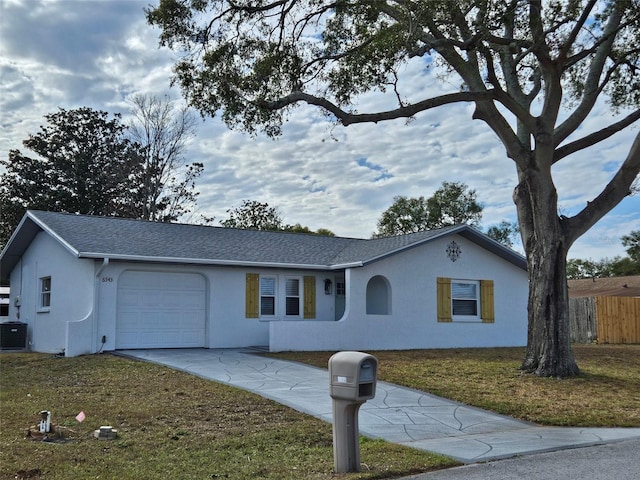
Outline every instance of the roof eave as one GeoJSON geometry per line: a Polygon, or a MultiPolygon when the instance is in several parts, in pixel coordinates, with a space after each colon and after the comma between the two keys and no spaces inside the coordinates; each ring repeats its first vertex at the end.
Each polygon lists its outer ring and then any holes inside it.
{"type": "Polygon", "coordinates": [[[27,214],[39,227],[62,245],[66,249],[72,254],[77,257],[79,256],[79,251],[76,249],[61,236],[59,235],[42,221],[38,219],[36,215],[30,211],[28,211],[27,214]]]}
{"type": "Polygon", "coordinates": [[[16,228],[9,240],[0,254],[0,276],[3,280],[8,278],[10,273],[33,240],[40,231],[44,231],[50,235],[72,254],[78,257],[78,252],[74,248],[39,219],[31,211],[27,211],[16,228]]]}
{"type": "Polygon", "coordinates": [[[330,270],[339,270],[351,268],[356,268],[361,267],[365,264],[361,261],[356,261],[358,262],[350,262],[346,263],[336,264],[330,266],[330,270]]]}
{"type": "Polygon", "coordinates": [[[527,263],[526,258],[515,251],[505,246],[488,236],[469,226],[464,226],[462,230],[456,233],[472,241],[483,248],[526,271],[527,269],[527,263]]]}
{"type": "Polygon", "coordinates": [[[79,252],[79,258],[100,259],[108,258],[112,261],[124,261],[137,262],[160,263],[183,264],[211,265],[265,268],[299,269],[308,270],[332,270],[333,266],[328,265],[308,264],[300,264],[276,262],[241,261],[218,259],[189,258],[181,257],[169,257],[147,256],[90,252],[79,252]]]}

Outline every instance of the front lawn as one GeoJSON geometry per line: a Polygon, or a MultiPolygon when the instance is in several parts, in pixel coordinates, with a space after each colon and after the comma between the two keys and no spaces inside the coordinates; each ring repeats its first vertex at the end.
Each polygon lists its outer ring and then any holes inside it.
{"type": "MultiPolygon", "coordinates": [[[[333,454],[331,425],[250,393],[156,365],[105,354],[70,358],[54,358],[51,354],[1,353],[0,361],[0,479],[86,480],[90,478],[150,480],[167,479],[333,479],[333,454]],[[40,410],[51,410],[53,422],[64,435],[59,443],[25,440],[25,432],[38,422],[40,410]],[[110,425],[119,431],[117,440],[96,440],[92,433],[102,425],[110,425]],[[80,423],[74,418],[82,410],[87,419],[80,423]]],[[[453,461],[440,456],[379,441],[361,439],[362,473],[345,475],[345,479],[371,479],[392,478],[454,465],[453,461]]]]}
{"type": "MultiPolygon", "coordinates": [[[[156,365],[105,354],[70,358],[57,358],[44,354],[0,353],[0,479],[219,479],[333,479],[333,459],[331,425],[249,393],[156,365]],[[38,411],[51,410],[54,424],[61,426],[66,441],[54,443],[25,440],[25,431],[39,420],[38,411]],[[95,440],[92,432],[103,424],[119,429],[117,440],[95,440]],[[88,415],[81,424],[74,418],[82,410],[88,415]]],[[[372,352],[380,361],[379,378],[534,422],[551,425],[617,427],[640,427],[640,345],[577,345],[573,348],[583,375],[577,378],[561,380],[532,377],[519,371],[523,348],[433,350],[372,352]]],[[[364,471],[339,478],[358,479],[394,478],[455,465],[451,460],[433,454],[362,438],[361,453],[364,471]]],[[[331,352],[277,354],[281,357],[326,368],[331,352]]]]}

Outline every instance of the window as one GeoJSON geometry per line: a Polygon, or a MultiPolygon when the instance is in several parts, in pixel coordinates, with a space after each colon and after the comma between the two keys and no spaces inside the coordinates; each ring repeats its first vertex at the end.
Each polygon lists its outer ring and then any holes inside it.
{"type": "Polygon", "coordinates": [[[467,317],[478,317],[478,305],[479,301],[478,294],[478,282],[469,282],[451,281],[452,314],[455,318],[456,316],[467,317]]]}
{"type": "Polygon", "coordinates": [[[437,277],[437,322],[468,321],[481,321],[485,323],[494,323],[495,319],[494,310],[494,282],[490,280],[461,280],[437,277]]]}
{"type": "Polygon", "coordinates": [[[301,277],[265,276],[255,273],[246,273],[245,308],[245,318],[254,318],[273,317],[268,320],[276,320],[278,316],[297,317],[302,317],[306,319],[316,319],[316,277],[312,275],[301,277]]]}
{"type": "Polygon", "coordinates": [[[275,315],[276,282],[275,277],[260,277],[260,315],[271,316],[275,315]]]}
{"type": "Polygon", "coordinates": [[[298,278],[286,278],[285,283],[285,293],[286,311],[286,315],[291,316],[300,316],[300,283],[298,278]]]}
{"type": "Polygon", "coordinates": [[[40,308],[49,308],[51,304],[51,277],[42,277],[40,280],[40,308]]]}

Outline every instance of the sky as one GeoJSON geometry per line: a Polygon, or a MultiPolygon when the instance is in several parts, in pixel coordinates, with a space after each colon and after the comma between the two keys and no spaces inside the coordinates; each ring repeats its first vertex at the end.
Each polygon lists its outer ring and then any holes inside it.
{"type": "MultiPolygon", "coordinates": [[[[430,197],[445,181],[466,183],[484,205],[482,224],[484,229],[503,220],[516,221],[516,213],[511,194],[517,182],[516,171],[496,136],[480,120],[471,120],[472,106],[459,104],[423,112],[410,122],[402,120],[345,127],[328,122],[319,110],[309,106],[296,109],[277,140],[230,130],[217,118],[199,119],[197,136],[190,141],[186,153],[189,161],[203,162],[205,169],[196,186],[199,191],[198,214],[215,217],[215,224],[229,217],[226,210],[240,206],[243,200],[257,200],[278,208],[285,223],[303,225],[315,230],[325,227],[339,236],[370,238],[383,211],[392,205],[395,196],[430,197]]],[[[170,85],[175,53],[158,46],[159,30],[146,24],[143,9],[158,0],[0,0],[0,157],[7,158],[10,149],[19,149],[26,155],[33,154],[21,144],[31,134],[37,133],[47,113],[82,107],[122,114],[126,122],[133,94],[155,95],[181,101],[181,91],[170,85]]],[[[561,214],[572,216],[599,194],[624,158],[637,132],[637,125],[596,147],[560,162],[554,170],[561,214]]],[[[626,254],[619,237],[640,228],[640,195],[628,197],[575,243],[568,258],[598,259],[626,254]]],[[[407,64],[401,87],[409,100],[451,91],[457,87],[439,81],[417,62],[407,64]]],[[[580,129],[580,136],[611,122],[614,114],[600,104],[580,129]]],[[[362,96],[357,110],[364,112],[387,106],[385,100],[374,94],[362,96]]]]}

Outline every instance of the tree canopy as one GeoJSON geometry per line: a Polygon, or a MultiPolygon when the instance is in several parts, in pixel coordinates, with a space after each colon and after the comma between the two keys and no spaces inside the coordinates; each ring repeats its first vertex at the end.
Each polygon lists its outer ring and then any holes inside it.
{"type": "Polygon", "coordinates": [[[625,248],[627,253],[632,260],[640,264],[640,230],[635,230],[626,235],[622,236],[621,239],[622,243],[625,248]]]}
{"type": "Polygon", "coordinates": [[[530,278],[528,335],[523,370],[545,376],[571,376],[579,373],[570,346],[566,276],[566,256],[572,244],[633,190],[632,185],[640,169],[640,133],[628,147],[627,156],[611,160],[617,165],[604,189],[572,217],[560,216],[552,167],[561,162],[571,164],[575,157],[640,120],[640,0],[509,0],[498,2],[489,0],[373,1],[279,0],[275,1],[161,0],[157,7],[147,9],[147,21],[161,28],[160,42],[182,54],[174,67],[175,79],[189,103],[206,115],[219,115],[231,127],[277,135],[292,108],[301,103],[317,106],[342,125],[418,117],[419,112],[458,103],[471,103],[474,107],[472,118],[484,122],[503,144],[506,156],[515,164],[514,200],[530,278]],[[450,91],[417,98],[409,96],[402,81],[408,62],[419,62],[430,82],[434,70],[450,91]],[[363,112],[357,107],[363,93],[377,92],[389,101],[379,111],[363,112]],[[594,131],[582,128],[606,101],[617,115],[600,119],[594,131]]]}
{"type": "Polygon", "coordinates": [[[18,150],[11,150],[7,159],[0,159],[0,163],[6,170],[0,177],[0,208],[2,215],[0,222],[1,245],[6,242],[27,209],[37,209],[96,215],[129,215],[137,193],[137,179],[143,159],[139,146],[128,140],[125,134],[126,128],[117,114],[110,118],[108,113],[84,107],[72,110],[59,109],[56,113],[45,115],[46,125],[41,126],[39,132],[30,136],[22,144],[37,155],[33,157],[24,155],[18,150]]]}
{"type": "Polygon", "coordinates": [[[243,200],[240,207],[228,209],[229,218],[220,222],[222,226],[229,228],[233,228],[259,230],[282,230],[283,226],[282,216],[276,207],[272,207],[265,203],[253,200],[243,200]]]}
{"type": "Polygon", "coordinates": [[[427,201],[427,206],[429,213],[429,222],[432,228],[440,228],[446,226],[466,223],[473,226],[479,225],[482,215],[483,205],[477,201],[477,194],[475,189],[470,189],[467,185],[462,182],[449,182],[445,181],[427,201]]]}
{"type": "Polygon", "coordinates": [[[519,228],[517,222],[511,222],[504,220],[499,223],[500,224],[490,226],[487,230],[487,235],[501,244],[510,248],[513,246],[513,241],[517,236],[519,232],[519,228]]]}
{"type": "Polygon", "coordinates": [[[182,155],[185,143],[194,133],[194,119],[184,110],[177,110],[171,102],[165,102],[155,97],[139,96],[133,98],[135,119],[129,125],[123,124],[120,113],[112,115],[86,107],[68,110],[60,108],[58,112],[45,115],[46,124],[22,143],[36,155],[28,157],[19,150],[11,150],[7,159],[0,159],[0,165],[7,170],[0,175],[0,246],[5,244],[27,209],[36,209],[95,215],[117,216],[158,221],[174,221],[193,210],[198,194],[195,190],[195,181],[203,170],[203,164],[195,162],[188,164],[182,155]]]}
{"type": "Polygon", "coordinates": [[[282,216],[278,208],[270,206],[268,203],[254,200],[243,200],[241,206],[228,209],[229,218],[220,222],[223,227],[256,230],[284,231],[294,233],[302,233],[329,236],[336,236],[333,232],[325,228],[320,228],[315,232],[304,226],[299,223],[292,225],[284,223],[282,216]]]}
{"type": "Polygon", "coordinates": [[[477,226],[481,220],[483,207],[477,200],[477,193],[462,182],[443,182],[442,186],[436,190],[432,196],[426,199],[422,196],[417,198],[410,198],[403,196],[396,196],[391,206],[383,212],[377,224],[378,229],[374,236],[379,237],[410,233],[464,223],[477,226]]]}

